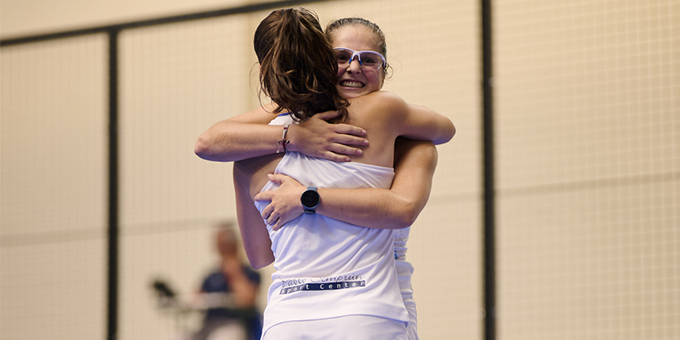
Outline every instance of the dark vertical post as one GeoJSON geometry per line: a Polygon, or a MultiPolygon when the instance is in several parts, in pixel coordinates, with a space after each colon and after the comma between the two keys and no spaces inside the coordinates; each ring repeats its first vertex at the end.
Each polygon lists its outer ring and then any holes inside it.
{"type": "Polygon", "coordinates": [[[108,286],[107,329],[107,339],[113,340],[117,339],[118,305],[118,195],[118,35],[119,31],[115,29],[109,31],[109,128],[108,132],[109,144],[109,174],[108,191],[109,195],[108,204],[108,286]]]}
{"type": "Polygon", "coordinates": [[[485,313],[484,324],[484,340],[496,340],[496,288],[495,265],[495,202],[494,157],[493,101],[492,34],[492,7],[491,0],[481,0],[482,55],[483,64],[482,69],[483,119],[483,154],[484,164],[483,168],[484,174],[483,184],[484,196],[484,306],[485,313]]]}

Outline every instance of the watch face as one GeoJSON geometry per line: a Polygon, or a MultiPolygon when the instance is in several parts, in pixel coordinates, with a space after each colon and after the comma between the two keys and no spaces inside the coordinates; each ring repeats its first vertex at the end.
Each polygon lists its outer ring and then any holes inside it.
{"type": "Polygon", "coordinates": [[[320,198],[319,193],[313,190],[306,190],[301,197],[301,201],[304,207],[311,208],[313,208],[317,206],[320,198]]]}

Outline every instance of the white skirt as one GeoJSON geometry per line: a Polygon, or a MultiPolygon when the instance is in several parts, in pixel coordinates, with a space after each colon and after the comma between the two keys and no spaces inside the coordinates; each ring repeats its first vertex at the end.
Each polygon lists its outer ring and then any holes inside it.
{"type": "Polygon", "coordinates": [[[262,340],[345,340],[349,339],[356,340],[406,340],[406,323],[401,321],[373,316],[359,315],[347,316],[325,319],[284,322],[270,327],[262,337],[262,340]]]}

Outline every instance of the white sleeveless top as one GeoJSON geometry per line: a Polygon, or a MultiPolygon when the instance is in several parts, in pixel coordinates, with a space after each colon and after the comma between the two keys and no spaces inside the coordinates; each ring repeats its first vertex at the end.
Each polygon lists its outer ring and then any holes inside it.
{"type": "MultiPolygon", "coordinates": [[[[264,314],[264,331],[276,324],[289,321],[310,320],[352,315],[369,315],[409,322],[409,316],[401,296],[395,268],[394,239],[393,230],[366,228],[343,222],[317,214],[304,214],[284,225],[278,232],[268,228],[275,260],[274,265],[276,271],[272,275],[273,282],[269,289],[267,305],[264,314]]],[[[287,152],[274,172],[287,175],[299,181],[302,185],[329,188],[389,188],[395,172],[390,168],[353,162],[339,163],[307,156],[294,152],[287,152]]],[[[269,124],[278,125],[291,118],[281,116],[269,124]]],[[[261,191],[276,190],[276,184],[268,182],[261,191]]],[[[256,207],[261,211],[269,202],[257,202],[256,207]]]]}

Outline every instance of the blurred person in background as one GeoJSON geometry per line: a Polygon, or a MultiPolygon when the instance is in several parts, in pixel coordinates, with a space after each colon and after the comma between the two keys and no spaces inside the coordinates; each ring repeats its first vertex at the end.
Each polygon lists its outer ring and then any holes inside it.
{"type": "Polygon", "coordinates": [[[241,259],[239,239],[235,232],[233,223],[225,222],[218,225],[218,229],[215,233],[216,249],[220,257],[220,261],[216,269],[206,276],[202,283],[198,296],[195,303],[207,311],[201,329],[192,336],[191,340],[251,340],[260,339],[262,326],[260,313],[256,307],[256,297],[261,282],[260,275],[241,259]]]}

